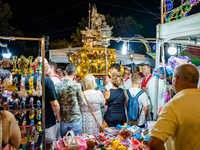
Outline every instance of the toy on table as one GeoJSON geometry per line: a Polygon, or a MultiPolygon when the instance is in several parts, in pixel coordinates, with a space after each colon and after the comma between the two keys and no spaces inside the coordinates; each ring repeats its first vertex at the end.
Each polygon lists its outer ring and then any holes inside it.
{"type": "Polygon", "coordinates": [[[112,141],[112,145],[111,145],[113,150],[116,150],[117,147],[120,143],[121,142],[117,139],[113,140],[112,141]]]}
{"type": "Polygon", "coordinates": [[[147,135],[146,136],[143,141],[145,142],[143,142],[144,144],[145,145],[150,146],[148,144],[150,137],[151,136],[147,135]]]}
{"type": "Polygon", "coordinates": [[[33,85],[34,81],[34,77],[32,75],[28,80],[29,86],[29,90],[28,91],[29,95],[33,95],[31,94],[35,91],[34,87],[34,83],[33,85]]]}
{"type": "Polygon", "coordinates": [[[25,77],[22,77],[21,80],[20,91],[17,92],[19,97],[21,98],[25,98],[29,96],[28,95],[27,92],[25,88],[25,77]]]}
{"type": "Polygon", "coordinates": [[[138,133],[133,137],[140,142],[144,141],[143,140],[143,137],[139,134],[141,133],[138,133]]]}
{"type": "Polygon", "coordinates": [[[120,142],[120,144],[125,145],[127,148],[131,146],[131,139],[130,141],[131,136],[131,132],[130,131],[126,129],[122,129],[121,131],[120,129],[119,135],[122,139],[123,138],[120,142]]]}
{"type": "Polygon", "coordinates": [[[121,125],[119,124],[115,127],[120,130],[122,129],[126,129],[132,126],[126,124],[125,122],[124,125],[121,125]]]}
{"type": "Polygon", "coordinates": [[[42,91],[41,80],[41,76],[38,76],[37,78],[37,82],[36,89],[33,93],[34,97],[35,96],[41,97],[42,95],[42,91]]]}
{"type": "Polygon", "coordinates": [[[98,143],[94,140],[89,139],[89,140],[86,141],[87,146],[87,150],[93,150],[93,149],[97,144],[98,143]]]}
{"type": "Polygon", "coordinates": [[[138,134],[136,133],[140,133],[141,128],[135,125],[132,126],[128,128],[127,129],[131,132],[132,136],[138,134]]]}
{"type": "Polygon", "coordinates": [[[138,150],[139,146],[140,146],[140,142],[138,140],[134,139],[132,141],[133,150],[138,150]]]}
{"type": "Polygon", "coordinates": [[[123,145],[119,145],[117,148],[117,150],[126,150],[127,148],[127,147],[123,145]]]}
{"type": "Polygon", "coordinates": [[[107,135],[117,136],[119,134],[119,130],[117,128],[113,127],[109,127],[104,129],[104,134],[107,135]]]}

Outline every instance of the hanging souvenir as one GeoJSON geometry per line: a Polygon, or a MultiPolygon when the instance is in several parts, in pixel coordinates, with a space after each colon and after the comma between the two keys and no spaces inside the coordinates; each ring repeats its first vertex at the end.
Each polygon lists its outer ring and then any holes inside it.
{"type": "Polygon", "coordinates": [[[34,125],[34,123],[35,111],[33,110],[32,109],[29,113],[30,125],[34,125]]]}
{"type": "Polygon", "coordinates": [[[37,110],[36,114],[36,118],[37,120],[41,120],[41,110],[37,110]]]}
{"type": "Polygon", "coordinates": [[[28,91],[29,95],[33,95],[31,94],[35,91],[34,87],[34,83],[33,85],[34,81],[34,77],[32,75],[28,80],[29,86],[29,90],[28,91]]]}
{"type": "MultiPolygon", "coordinates": [[[[42,127],[41,126],[37,126],[38,133],[39,132],[43,131],[42,130],[42,127]]],[[[38,125],[41,125],[41,121],[38,121],[38,125]]]]}
{"type": "Polygon", "coordinates": [[[13,61],[12,59],[13,65],[13,69],[11,71],[13,75],[17,74],[17,70],[18,72],[17,67],[17,56],[13,56],[13,61]]]}
{"type": "Polygon", "coordinates": [[[27,92],[25,88],[25,77],[22,77],[21,80],[20,91],[17,92],[19,97],[21,98],[25,98],[29,96],[28,95],[27,92]]]}
{"type": "Polygon", "coordinates": [[[42,91],[41,80],[41,76],[38,76],[37,79],[36,91],[34,92],[33,93],[34,97],[35,96],[41,97],[42,95],[42,91]]]}
{"type": "Polygon", "coordinates": [[[0,61],[1,68],[5,68],[3,69],[7,68],[11,68],[10,67],[12,63],[12,60],[4,58],[0,61]]]}
{"type": "Polygon", "coordinates": [[[32,60],[33,60],[33,56],[29,56],[29,75],[32,75],[33,73],[33,67],[32,69],[33,65],[32,60]]]}
{"type": "Polygon", "coordinates": [[[27,73],[28,72],[28,68],[29,60],[27,59],[22,55],[21,56],[18,60],[18,73],[23,75],[27,73]]]}

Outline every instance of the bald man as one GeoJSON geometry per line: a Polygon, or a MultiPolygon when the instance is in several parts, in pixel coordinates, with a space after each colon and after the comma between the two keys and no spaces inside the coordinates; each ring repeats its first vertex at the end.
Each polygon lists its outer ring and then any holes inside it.
{"type": "Polygon", "coordinates": [[[176,94],[164,107],[159,117],[157,122],[150,133],[151,137],[149,141],[150,146],[152,150],[165,150],[165,148],[169,150],[200,150],[200,141],[199,143],[200,135],[200,128],[199,130],[200,124],[200,91],[197,87],[199,79],[199,71],[194,65],[190,64],[184,64],[177,67],[174,73],[173,78],[172,85],[173,89],[176,94]],[[165,142],[165,147],[164,145],[165,142]]]}

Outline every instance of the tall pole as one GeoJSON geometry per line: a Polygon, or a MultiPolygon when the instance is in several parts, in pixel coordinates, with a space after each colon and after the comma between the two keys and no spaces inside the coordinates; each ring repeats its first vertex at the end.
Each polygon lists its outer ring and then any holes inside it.
{"type": "Polygon", "coordinates": [[[106,77],[108,77],[108,70],[107,57],[107,47],[109,46],[105,45],[104,44],[105,49],[105,53],[106,61],[106,77]]]}
{"type": "Polygon", "coordinates": [[[42,120],[43,136],[43,149],[47,148],[46,147],[45,134],[45,78],[44,65],[45,61],[44,63],[45,52],[44,54],[45,50],[45,39],[44,35],[41,39],[41,47],[42,63],[42,120]]]}
{"type": "Polygon", "coordinates": [[[90,30],[90,26],[91,22],[90,24],[91,15],[90,17],[91,13],[91,9],[90,11],[91,7],[91,3],[89,3],[89,19],[88,26],[90,30]]]}
{"type": "Polygon", "coordinates": [[[164,16],[163,10],[164,6],[163,8],[164,0],[161,0],[161,24],[165,23],[164,22],[164,17],[163,14],[164,16]]]}

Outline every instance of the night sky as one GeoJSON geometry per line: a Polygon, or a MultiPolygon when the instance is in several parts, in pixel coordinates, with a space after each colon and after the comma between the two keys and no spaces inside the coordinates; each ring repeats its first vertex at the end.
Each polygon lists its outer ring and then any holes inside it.
{"type": "MultiPolygon", "coordinates": [[[[95,3],[97,7],[98,13],[106,15],[109,14],[114,17],[127,16],[132,16],[138,23],[142,23],[144,28],[141,31],[141,35],[146,38],[156,38],[156,26],[160,21],[160,0],[104,0],[90,0],[86,1],[76,0],[39,0],[2,0],[3,3],[7,3],[10,5],[13,15],[9,22],[11,26],[15,27],[15,28],[20,30],[24,33],[25,37],[40,37],[43,35],[49,36],[50,42],[55,40],[60,39],[66,38],[70,42],[72,42],[71,38],[72,32],[75,33],[78,26],[78,22],[80,22],[82,17],[88,18],[89,2],[95,3]]],[[[199,12],[200,8],[200,4],[192,8],[190,14],[199,12]]],[[[174,7],[180,6],[181,0],[174,0],[174,7]]]]}

